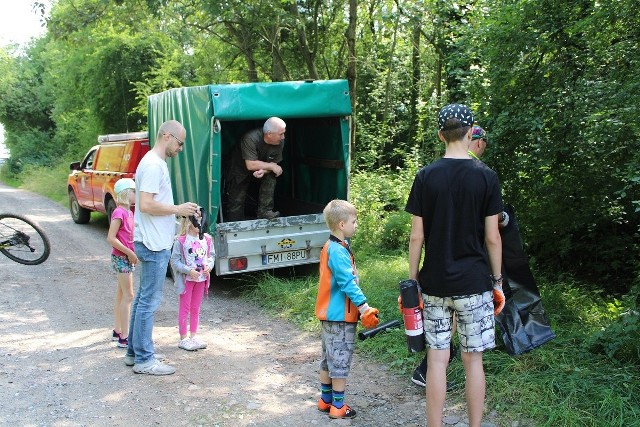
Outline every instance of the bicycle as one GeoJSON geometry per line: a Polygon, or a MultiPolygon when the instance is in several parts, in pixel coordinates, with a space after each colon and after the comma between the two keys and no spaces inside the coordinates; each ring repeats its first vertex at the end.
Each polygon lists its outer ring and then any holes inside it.
{"type": "Polygon", "coordinates": [[[21,264],[28,265],[37,265],[42,263],[49,257],[50,251],[50,243],[48,238],[40,227],[23,216],[14,214],[0,214],[0,252],[12,260],[21,264]]]}

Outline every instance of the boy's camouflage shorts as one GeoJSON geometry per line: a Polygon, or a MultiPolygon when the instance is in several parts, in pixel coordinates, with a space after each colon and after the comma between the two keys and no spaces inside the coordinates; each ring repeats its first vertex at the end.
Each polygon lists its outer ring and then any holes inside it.
{"type": "Polygon", "coordinates": [[[320,363],[320,369],[324,371],[329,371],[329,378],[347,378],[349,373],[353,353],[355,345],[356,327],[356,323],[339,322],[329,321],[321,321],[322,359],[320,363]]]}

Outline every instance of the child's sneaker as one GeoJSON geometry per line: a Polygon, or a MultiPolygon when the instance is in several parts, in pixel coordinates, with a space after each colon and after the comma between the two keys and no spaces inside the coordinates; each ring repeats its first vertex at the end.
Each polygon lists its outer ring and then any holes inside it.
{"type": "Polygon", "coordinates": [[[116,329],[112,330],[112,341],[114,341],[119,340],[120,336],[119,335],[115,330],[116,329]]]}
{"type": "Polygon", "coordinates": [[[329,413],[329,417],[333,419],[350,419],[356,417],[356,411],[350,408],[348,405],[345,404],[339,409],[332,405],[330,407],[329,413]]]}
{"type": "Polygon", "coordinates": [[[195,347],[196,350],[202,349],[206,349],[207,348],[207,344],[204,342],[195,337],[193,337],[189,339],[191,340],[191,341],[195,347]]]}
{"type": "Polygon", "coordinates": [[[332,403],[327,403],[321,398],[320,397],[317,403],[317,407],[319,411],[327,413],[330,412],[331,404],[332,403]]]}
{"type": "Polygon", "coordinates": [[[178,347],[185,350],[190,351],[194,351],[198,349],[196,344],[189,338],[185,338],[180,341],[178,347]]]}
{"type": "Polygon", "coordinates": [[[411,381],[415,384],[422,387],[426,387],[426,382],[425,375],[420,369],[420,367],[417,367],[414,371],[411,381]]]}
{"type": "Polygon", "coordinates": [[[128,338],[123,338],[119,337],[118,340],[117,347],[122,348],[127,348],[128,346],[128,338]]]}

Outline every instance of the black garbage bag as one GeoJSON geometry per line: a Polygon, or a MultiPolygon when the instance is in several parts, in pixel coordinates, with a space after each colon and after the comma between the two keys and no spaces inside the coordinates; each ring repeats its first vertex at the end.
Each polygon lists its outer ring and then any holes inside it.
{"type": "Polygon", "coordinates": [[[504,309],[496,318],[496,322],[500,328],[504,344],[508,353],[512,355],[519,355],[532,350],[555,338],[555,335],[551,329],[542,303],[540,294],[528,263],[528,258],[524,250],[513,206],[508,205],[504,207],[510,218],[508,225],[500,230],[502,241],[503,275],[504,279],[503,286],[506,301],[504,309]]]}

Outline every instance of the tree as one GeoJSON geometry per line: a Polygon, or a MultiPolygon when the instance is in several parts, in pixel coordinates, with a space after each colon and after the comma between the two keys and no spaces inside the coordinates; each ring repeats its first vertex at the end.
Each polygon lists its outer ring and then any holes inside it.
{"type": "Polygon", "coordinates": [[[178,85],[184,84],[189,75],[185,70],[189,63],[185,54],[176,59],[175,52],[181,47],[163,32],[164,24],[151,16],[144,5],[136,4],[109,5],[99,0],[70,1],[60,0],[52,9],[48,32],[53,36],[47,47],[47,70],[44,82],[55,97],[55,107],[52,114],[58,128],[55,139],[58,145],[68,147],[69,154],[76,156],[85,152],[87,147],[95,143],[98,134],[136,131],[146,128],[146,95],[139,95],[146,89],[161,86],[161,90],[167,89],[167,82],[157,82],[157,69],[164,66],[162,78],[170,72],[179,77],[169,82],[178,85]],[[145,81],[149,82],[145,87],[139,84],[145,81]]]}
{"type": "Polygon", "coordinates": [[[0,49],[0,68],[2,76],[0,80],[0,120],[3,124],[5,131],[5,145],[9,148],[14,172],[19,172],[22,166],[27,164],[46,165],[51,164],[62,152],[60,148],[48,143],[51,139],[55,130],[55,125],[50,116],[52,108],[52,100],[49,93],[43,87],[42,79],[45,66],[42,57],[44,50],[44,41],[36,41],[22,54],[9,51],[5,49],[0,49]]]}
{"type": "Polygon", "coordinates": [[[519,210],[531,251],[546,265],[584,277],[606,282],[609,290],[626,291],[638,270],[638,259],[627,254],[638,253],[638,234],[640,223],[638,212],[638,142],[640,138],[637,103],[629,102],[640,94],[640,75],[637,66],[640,55],[638,23],[631,1],[620,1],[615,8],[580,0],[564,1],[543,1],[491,2],[491,13],[477,30],[479,38],[474,46],[483,62],[490,85],[483,89],[482,98],[488,99],[486,124],[496,148],[492,161],[504,182],[505,198],[519,210]]]}

